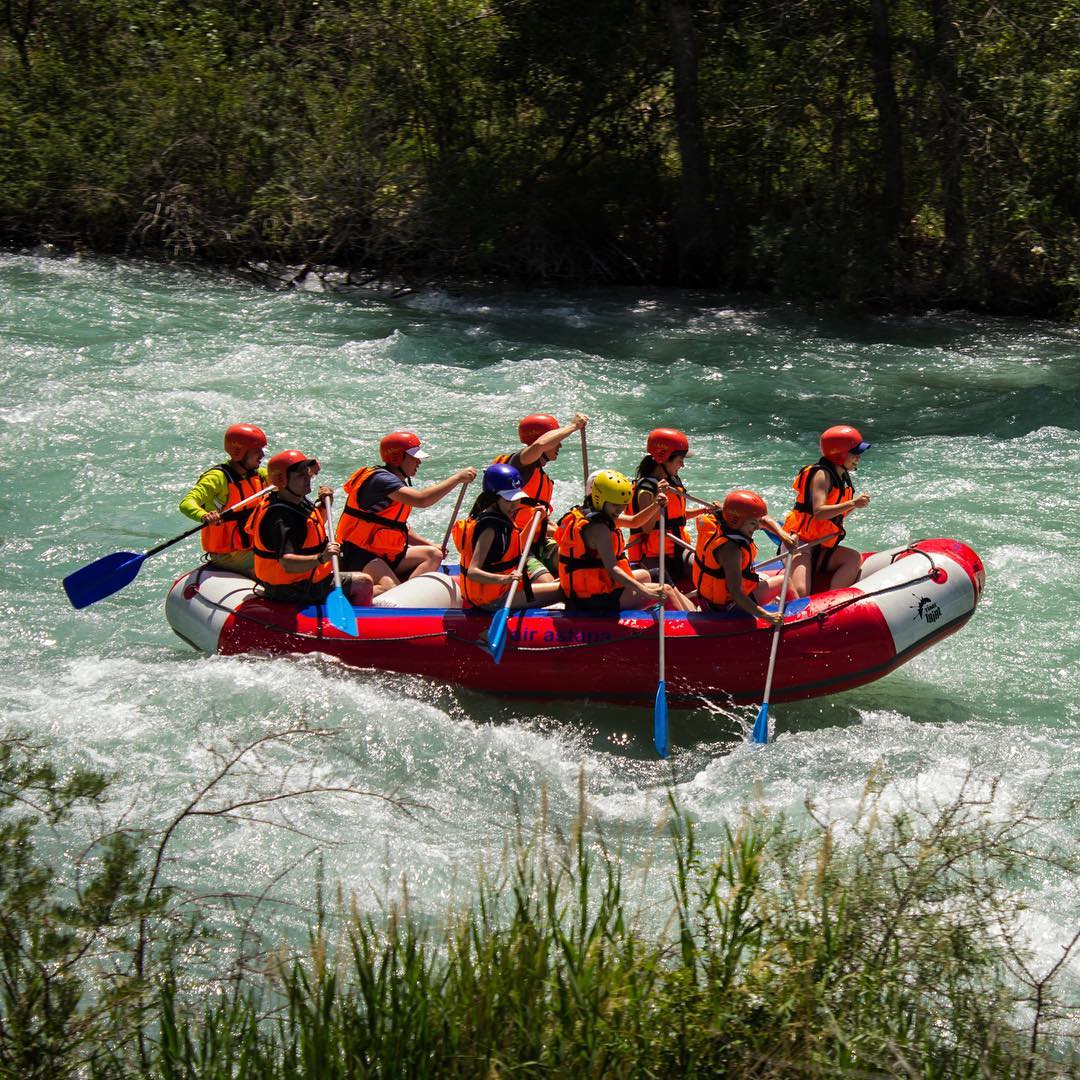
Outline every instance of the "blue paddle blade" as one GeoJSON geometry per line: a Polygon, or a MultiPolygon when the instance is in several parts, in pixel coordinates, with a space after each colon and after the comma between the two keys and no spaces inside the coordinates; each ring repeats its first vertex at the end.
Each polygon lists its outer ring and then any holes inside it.
{"type": "Polygon", "coordinates": [[[506,641],[508,612],[506,608],[501,608],[493,617],[489,627],[487,637],[489,649],[496,664],[501,662],[506,641]]]}
{"type": "Polygon", "coordinates": [[[656,751],[661,758],[667,758],[669,753],[668,730],[668,706],[666,694],[666,684],[663,680],[658,685],[654,710],[654,744],[656,751]]]}
{"type": "Polygon", "coordinates": [[[136,577],[146,556],[140,553],[119,551],[97,560],[73,572],[63,579],[62,585],[74,609],[81,609],[122,589],[136,577]]]}
{"type": "Polygon", "coordinates": [[[767,744],[768,740],[768,703],[764,702],[761,706],[754,725],[752,736],[752,741],[757,744],[767,744]]]}
{"type": "Polygon", "coordinates": [[[347,635],[354,637],[359,637],[358,626],[354,609],[341,588],[337,586],[328,596],[326,602],[327,616],[332,625],[347,635]]]}

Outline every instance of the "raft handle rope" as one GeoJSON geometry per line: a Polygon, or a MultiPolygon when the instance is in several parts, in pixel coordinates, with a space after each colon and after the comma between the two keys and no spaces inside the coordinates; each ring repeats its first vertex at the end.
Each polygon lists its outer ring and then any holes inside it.
{"type": "MultiPolygon", "coordinates": [[[[816,622],[822,625],[830,617],[850,606],[865,600],[913,586],[921,582],[935,580],[940,571],[930,554],[917,548],[909,547],[896,553],[891,560],[891,564],[907,554],[924,555],[932,569],[920,577],[848,598],[824,611],[811,615],[796,618],[784,624],[786,633],[801,625],[816,622]]],[[[515,645],[515,652],[538,652],[559,651],[592,647],[607,647],[654,634],[653,626],[649,625],[640,629],[631,629],[620,637],[607,640],[554,643],[550,645],[515,645]]],[[[280,626],[244,612],[242,607],[230,608],[226,604],[208,599],[200,593],[200,599],[212,607],[267,629],[279,631],[291,637],[314,641],[327,641],[323,635],[281,630],[280,626]]],[[[397,637],[380,637],[371,644],[408,642],[442,637],[465,644],[483,647],[482,637],[474,639],[455,633],[451,628],[426,633],[397,637]]],[[[719,642],[752,634],[771,632],[771,627],[749,626],[731,633],[720,635],[699,635],[703,637],[713,637],[719,642]]]]}
{"type": "MultiPolygon", "coordinates": [[[[202,594],[196,581],[193,587],[202,602],[215,609],[266,629],[277,631],[288,637],[320,642],[328,639],[322,634],[315,634],[283,629],[280,625],[257,617],[243,610],[243,605],[234,608],[227,605],[226,601],[247,586],[239,587],[220,601],[213,600],[202,594]]],[[[378,643],[404,642],[446,636],[446,631],[439,631],[394,638],[383,637],[378,639],[378,643]]],[[[198,574],[203,574],[203,568],[199,568],[198,574]]]]}

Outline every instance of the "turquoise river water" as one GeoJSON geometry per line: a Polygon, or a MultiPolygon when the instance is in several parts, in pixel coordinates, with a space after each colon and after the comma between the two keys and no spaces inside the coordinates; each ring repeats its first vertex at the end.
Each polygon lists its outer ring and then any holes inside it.
{"type": "MultiPolygon", "coordinates": [[[[248,811],[265,823],[199,818],[177,830],[166,879],[197,895],[266,895],[255,917],[270,935],[295,933],[309,918],[318,847],[329,879],[375,912],[406,882],[414,908],[435,914],[469,891],[479,865],[497,861],[516,821],[536,822],[544,800],[552,823],[568,829],[578,809],[579,778],[594,818],[618,841],[629,872],[663,857],[654,835],[669,784],[708,834],[753,802],[801,816],[806,798],[834,817],[850,812],[872,772],[886,787],[886,804],[927,806],[998,779],[1001,805],[1023,798],[1052,813],[1080,794],[1080,637],[1076,512],[1080,462],[1080,335],[1075,328],[971,316],[839,317],[702,295],[651,291],[453,296],[432,292],[391,299],[361,293],[269,292],[226,278],[155,266],[0,255],[0,328],[4,355],[0,409],[0,626],[9,652],[0,672],[2,717],[53,741],[60,761],[93,765],[117,777],[108,806],[78,821],[61,841],[73,853],[104,820],[150,827],[168,822],[215,770],[215,754],[303,723],[337,732],[331,738],[268,740],[202,803],[305,786],[353,787],[418,803],[409,814],[378,798],[325,795],[248,811]],[[832,422],[854,422],[873,443],[858,476],[873,503],[849,522],[850,542],[870,550],[925,536],[958,537],[975,547],[988,568],[985,598],[967,627],[881,681],[837,696],[774,707],[778,738],[764,750],[743,741],[754,714],[715,702],[672,716],[673,758],[662,764],[651,754],[651,710],[501,701],[416,680],[349,670],[329,661],[199,657],[171,633],[162,612],[167,585],[198,559],[197,539],[149,560],[129,588],[79,613],[70,609],[59,582],[71,569],[117,549],[141,550],[188,527],[175,505],[203,468],[219,459],[221,430],[232,421],[258,422],[278,449],[295,446],[318,456],[330,484],[372,459],[380,434],[402,426],[419,432],[432,456],[420,478],[435,478],[514,446],[517,418],[538,409],[569,417],[577,408],[590,414],[590,465],[634,470],[651,426],[683,427],[695,453],[683,473],[692,492],[713,498],[736,486],[757,487],[782,514],[795,470],[814,456],[817,433],[832,422]]],[[[1048,959],[1074,931],[1080,912],[1079,884],[1032,861],[1024,883],[1032,941],[1048,959]]],[[[571,442],[553,468],[558,506],[578,496],[582,463],[571,442]]],[[[1080,826],[1071,819],[1050,824],[1033,844],[1075,850],[1080,826]]],[[[451,501],[418,515],[425,532],[441,536],[451,501]]],[[[668,894],[662,874],[641,884],[658,901],[668,894]]]]}

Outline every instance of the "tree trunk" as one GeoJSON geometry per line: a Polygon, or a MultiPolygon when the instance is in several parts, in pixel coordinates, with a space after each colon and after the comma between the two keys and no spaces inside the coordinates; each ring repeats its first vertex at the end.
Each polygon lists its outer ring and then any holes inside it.
{"type": "Polygon", "coordinates": [[[952,272],[961,260],[967,239],[967,230],[962,183],[963,138],[962,105],[959,92],[958,37],[953,19],[950,0],[929,0],[935,44],[934,73],[938,91],[939,110],[938,157],[941,178],[945,241],[944,266],[946,273],[952,272]]]}
{"type": "Polygon", "coordinates": [[[678,200],[675,213],[675,235],[679,281],[692,281],[700,278],[712,260],[713,239],[708,204],[708,157],[699,99],[698,78],[699,46],[690,5],[684,0],[665,0],[664,7],[668,26],[672,60],[675,121],[680,165],[678,200]]]}
{"type": "Polygon", "coordinates": [[[895,84],[892,41],[888,15],[888,0],[870,0],[871,20],[871,59],[873,74],[873,97],[878,117],[878,130],[881,143],[883,183],[882,228],[886,247],[890,248],[901,240],[903,229],[905,190],[905,175],[902,139],[902,122],[895,84]]]}

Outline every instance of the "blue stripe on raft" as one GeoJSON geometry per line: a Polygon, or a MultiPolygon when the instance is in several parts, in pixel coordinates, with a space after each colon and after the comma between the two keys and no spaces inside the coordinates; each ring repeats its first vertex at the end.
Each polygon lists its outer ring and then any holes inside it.
{"type": "MultiPolygon", "coordinates": [[[[473,609],[445,608],[382,608],[353,606],[357,619],[388,617],[434,616],[444,618],[449,615],[463,618],[490,615],[473,609]]],[[[615,613],[599,612],[568,611],[560,609],[514,609],[511,618],[522,616],[543,617],[558,620],[565,619],[610,621],[615,613]]],[[[750,622],[751,618],[740,610],[728,612],[692,612],[668,611],[664,613],[665,623],[684,620],[691,617],[697,620],[717,621],[738,620],[750,622]]],[[[656,622],[655,612],[649,609],[623,609],[618,614],[618,618],[656,622]]],[[[785,608],[785,615],[798,615],[810,604],[810,597],[788,602],[785,608]]],[[[322,613],[323,605],[312,605],[300,610],[299,615],[317,620],[322,613]]],[[[777,610],[777,601],[765,606],[765,610],[777,610]]]]}

